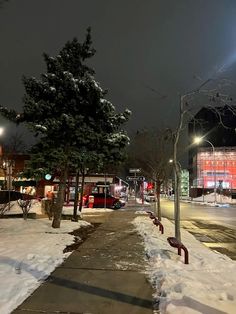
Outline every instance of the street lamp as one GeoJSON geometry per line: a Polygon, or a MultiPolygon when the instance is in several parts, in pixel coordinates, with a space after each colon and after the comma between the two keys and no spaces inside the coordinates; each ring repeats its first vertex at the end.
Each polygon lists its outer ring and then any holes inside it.
{"type": "MultiPolygon", "coordinates": [[[[3,168],[3,150],[1,136],[3,135],[4,131],[4,127],[0,127],[0,162],[2,170],[3,168]]],[[[0,189],[2,189],[2,186],[0,186],[0,189]]],[[[4,177],[5,179],[5,174],[4,177]]],[[[1,174],[2,176],[2,173],[1,174]]]]}
{"type": "Polygon", "coordinates": [[[210,144],[212,148],[213,158],[214,170],[213,168],[212,174],[214,171],[214,199],[216,204],[216,167],[215,152],[215,148],[213,144],[208,140],[207,140],[202,137],[195,137],[194,139],[194,143],[198,145],[200,142],[204,141],[210,144]]]}

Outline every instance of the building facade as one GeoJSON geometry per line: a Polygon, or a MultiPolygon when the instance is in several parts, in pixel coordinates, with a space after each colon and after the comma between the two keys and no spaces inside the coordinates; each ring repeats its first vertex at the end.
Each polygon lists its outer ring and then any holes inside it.
{"type": "Polygon", "coordinates": [[[201,189],[210,190],[215,188],[219,190],[227,190],[232,191],[236,190],[236,147],[217,147],[214,152],[209,148],[199,148],[196,154],[193,159],[193,180],[192,187],[201,189]]]}
{"type": "Polygon", "coordinates": [[[236,191],[236,115],[233,114],[231,107],[225,106],[223,107],[217,108],[218,114],[210,109],[208,108],[202,108],[194,117],[190,122],[188,126],[189,148],[189,162],[190,196],[195,197],[217,190],[218,193],[227,194],[234,194],[236,191]],[[202,141],[199,145],[193,144],[194,138],[195,136],[201,137],[202,141]]]}

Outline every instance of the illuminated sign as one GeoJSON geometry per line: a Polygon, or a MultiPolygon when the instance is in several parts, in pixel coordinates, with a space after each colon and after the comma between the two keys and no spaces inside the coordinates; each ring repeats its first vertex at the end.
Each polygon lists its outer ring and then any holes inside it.
{"type": "Polygon", "coordinates": [[[46,180],[50,180],[52,177],[52,175],[50,174],[46,174],[45,177],[46,180]]]}

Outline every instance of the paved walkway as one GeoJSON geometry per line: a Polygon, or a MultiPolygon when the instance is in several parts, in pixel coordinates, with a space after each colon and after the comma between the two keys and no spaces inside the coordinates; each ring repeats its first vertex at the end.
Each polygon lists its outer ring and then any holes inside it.
{"type": "Polygon", "coordinates": [[[101,224],[79,248],[71,254],[65,262],[53,272],[46,282],[39,287],[39,288],[12,313],[16,314],[59,313],[88,314],[148,314],[152,313],[152,289],[146,278],[144,272],[144,249],[141,243],[141,239],[136,232],[131,222],[135,217],[134,211],[116,211],[106,214],[105,222],[101,224]]]}

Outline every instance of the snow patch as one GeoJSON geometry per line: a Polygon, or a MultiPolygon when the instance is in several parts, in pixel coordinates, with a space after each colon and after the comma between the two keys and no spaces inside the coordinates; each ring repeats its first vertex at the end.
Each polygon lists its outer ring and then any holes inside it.
{"type": "Polygon", "coordinates": [[[236,302],[236,277],[231,275],[236,272],[236,262],[224,255],[214,252],[210,250],[198,241],[189,233],[185,230],[182,230],[182,241],[189,250],[190,263],[185,265],[183,256],[178,256],[177,249],[170,247],[167,241],[167,237],[173,236],[174,230],[174,225],[168,220],[164,218],[162,220],[165,230],[165,234],[161,235],[158,228],[153,224],[151,218],[141,215],[136,217],[133,222],[137,230],[143,239],[147,259],[146,268],[147,275],[151,283],[155,290],[154,298],[160,306],[160,313],[171,313],[198,313],[211,314],[220,311],[231,314],[235,314],[236,302]]]}

